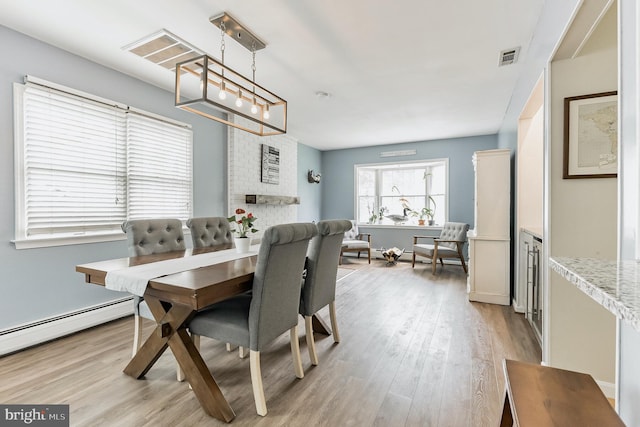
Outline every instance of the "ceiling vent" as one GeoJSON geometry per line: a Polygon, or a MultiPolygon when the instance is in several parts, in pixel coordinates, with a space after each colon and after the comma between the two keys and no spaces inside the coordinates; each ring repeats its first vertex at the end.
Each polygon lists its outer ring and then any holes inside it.
{"type": "Polygon", "coordinates": [[[499,66],[503,66],[512,64],[517,62],[519,54],[520,47],[504,50],[500,52],[499,66]]]}
{"type": "Polygon", "coordinates": [[[176,63],[184,61],[204,55],[204,51],[198,49],[194,47],[168,31],[163,29],[142,39],[123,47],[122,49],[133,53],[152,62],[170,70],[174,70],[176,63]]]}

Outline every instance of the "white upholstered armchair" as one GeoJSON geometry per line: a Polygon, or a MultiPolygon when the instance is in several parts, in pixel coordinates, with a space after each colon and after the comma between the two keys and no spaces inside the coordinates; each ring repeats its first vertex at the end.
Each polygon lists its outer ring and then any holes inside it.
{"type": "Polygon", "coordinates": [[[359,258],[361,252],[366,252],[368,256],[368,262],[371,263],[371,235],[368,233],[360,233],[357,225],[355,221],[351,219],[352,228],[344,233],[344,237],[342,243],[342,248],[340,254],[340,264],[342,264],[342,255],[346,252],[356,252],[359,258]]]}
{"type": "Polygon", "coordinates": [[[420,256],[430,258],[432,263],[432,274],[436,273],[437,260],[439,259],[444,268],[443,258],[450,258],[459,259],[466,274],[467,269],[462,249],[467,239],[467,233],[470,225],[463,223],[449,222],[444,224],[441,233],[439,237],[431,236],[413,236],[413,246],[412,269],[415,265],[416,256],[420,256]],[[420,239],[432,239],[434,243],[418,243],[420,239]]]}

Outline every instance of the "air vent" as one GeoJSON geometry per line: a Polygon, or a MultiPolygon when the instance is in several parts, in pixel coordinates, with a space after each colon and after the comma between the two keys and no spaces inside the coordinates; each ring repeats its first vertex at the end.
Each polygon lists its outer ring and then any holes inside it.
{"type": "Polygon", "coordinates": [[[512,64],[516,62],[517,62],[518,57],[519,55],[520,47],[515,47],[517,48],[508,49],[501,52],[500,53],[499,66],[503,66],[512,64]]]}
{"type": "Polygon", "coordinates": [[[128,45],[122,48],[150,61],[161,66],[174,71],[176,63],[184,61],[204,55],[204,52],[192,46],[171,33],[164,29],[128,45]]]}

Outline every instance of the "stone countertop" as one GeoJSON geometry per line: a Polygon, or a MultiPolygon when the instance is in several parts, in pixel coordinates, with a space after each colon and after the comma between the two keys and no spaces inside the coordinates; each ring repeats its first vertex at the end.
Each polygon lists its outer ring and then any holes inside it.
{"type": "Polygon", "coordinates": [[[623,261],[619,262],[588,258],[554,257],[549,259],[549,267],[615,315],[632,325],[640,333],[640,263],[636,261],[623,261]]]}

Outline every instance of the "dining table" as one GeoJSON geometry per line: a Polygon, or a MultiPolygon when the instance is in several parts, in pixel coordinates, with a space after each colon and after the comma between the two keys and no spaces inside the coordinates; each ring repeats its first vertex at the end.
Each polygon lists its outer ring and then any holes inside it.
{"type": "MultiPolygon", "coordinates": [[[[153,314],[156,324],[155,328],[124,369],[125,374],[137,379],[142,379],[165,351],[170,348],[202,407],[207,414],[228,423],[234,419],[235,413],[222,393],[188,332],[188,324],[196,313],[210,305],[251,290],[257,259],[257,248],[252,253],[232,255],[236,252],[229,243],[206,248],[188,249],[157,254],[114,259],[77,265],[76,271],[85,275],[85,282],[103,286],[107,283],[107,275],[144,268],[149,276],[143,296],[153,314]],[[222,260],[208,265],[193,264],[195,257],[219,251],[222,260]],[[167,270],[167,263],[173,264],[172,270],[167,270]]],[[[316,315],[313,321],[314,331],[325,334],[331,333],[325,322],[316,315]]]]}

